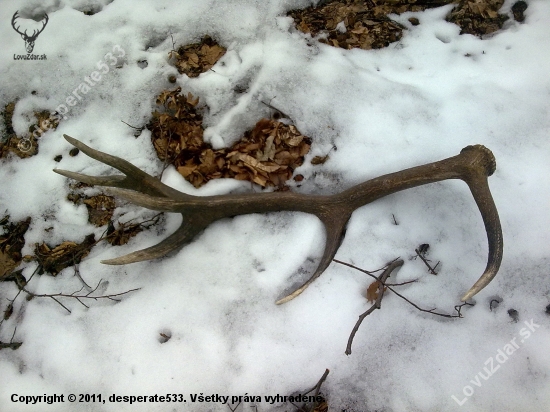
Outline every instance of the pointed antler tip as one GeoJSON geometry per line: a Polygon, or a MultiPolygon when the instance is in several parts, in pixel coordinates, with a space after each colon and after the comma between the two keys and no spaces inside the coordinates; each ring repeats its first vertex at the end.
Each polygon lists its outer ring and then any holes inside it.
{"type": "Polygon", "coordinates": [[[477,294],[477,291],[473,291],[471,288],[461,299],[462,302],[465,302],[471,298],[476,294],[477,294]]]}
{"type": "Polygon", "coordinates": [[[72,137],[66,134],[63,134],[63,136],[68,142],[72,144],[72,142],[76,140],[77,139],[75,139],[72,137]]]}

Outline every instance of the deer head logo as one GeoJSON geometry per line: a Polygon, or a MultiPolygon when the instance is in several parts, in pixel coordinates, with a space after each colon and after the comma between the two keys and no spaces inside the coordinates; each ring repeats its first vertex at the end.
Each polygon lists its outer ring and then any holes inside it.
{"type": "Polygon", "coordinates": [[[32,35],[28,35],[26,30],[23,32],[19,31],[20,25],[16,25],[16,21],[18,17],[18,11],[16,11],[12,18],[12,23],[11,21],[12,26],[17,33],[19,33],[25,42],[26,50],[28,54],[32,53],[34,46],[35,41],[38,36],[44,29],[48,22],[48,16],[46,13],[42,21],[42,28],[39,30],[34,30],[32,35]]]}

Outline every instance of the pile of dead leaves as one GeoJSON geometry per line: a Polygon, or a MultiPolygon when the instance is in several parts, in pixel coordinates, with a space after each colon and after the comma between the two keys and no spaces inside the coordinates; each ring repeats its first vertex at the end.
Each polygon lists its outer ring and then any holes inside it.
{"type": "MultiPolygon", "coordinates": [[[[391,43],[399,40],[402,36],[403,26],[389,19],[387,15],[391,13],[396,14],[407,12],[419,12],[429,8],[438,7],[456,2],[456,6],[446,20],[461,26],[461,34],[466,33],[480,36],[491,33],[500,29],[503,23],[508,17],[498,12],[505,0],[352,0],[323,2],[321,6],[307,8],[303,10],[294,10],[288,13],[294,20],[297,28],[301,31],[316,36],[322,34],[318,41],[337,47],[346,49],[359,48],[366,50],[386,47],[391,43]]],[[[410,23],[417,25],[419,20],[412,18],[410,23]]]]}
{"type": "MultiPolygon", "coordinates": [[[[365,50],[383,48],[401,38],[403,27],[399,24],[389,19],[386,14],[396,11],[396,6],[383,3],[379,5],[371,1],[334,1],[320,7],[310,7],[303,10],[295,10],[288,13],[295,21],[297,28],[304,33],[309,33],[313,36],[323,33],[326,37],[319,40],[320,42],[345,49],[360,48],[365,50]]],[[[403,12],[413,8],[412,6],[404,5],[399,8],[403,12]]]]}
{"type": "Polygon", "coordinates": [[[177,51],[173,50],[169,53],[169,57],[175,60],[175,65],[180,74],[185,74],[190,77],[197,77],[202,73],[211,69],[214,64],[225,54],[226,49],[221,46],[217,43],[209,36],[205,36],[200,42],[182,46],[177,51]]]}
{"type": "Polygon", "coordinates": [[[224,160],[225,177],[232,177],[239,180],[248,180],[263,186],[275,186],[282,189],[286,181],[291,178],[295,169],[303,163],[304,157],[309,151],[311,144],[311,140],[303,135],[292,125],[287,125],[276,120],[268,119],[261,119],[251,131],[246,132],[244,137],[227,151],[224,160]]]}
{"type": "Polygon", "coordinates": [[[461,0],[448,16],[447,21],[454,23],[460,26],[461,30],[460,34],[469,34],[481,36],[492,33],[502,28],[503,23],[508,19],[507,15],[497,13],[502,6],[505,0],[461,0]]]}
{"type": "Polygon", "coordinates": [[[59,123],[58,119],[53,122],[50,112],[46,111],[38,111],[33,114],[36,119],[36,123],[30,126],[28,133],[23,136],[16,135],[12,125],[12,119],[15,107],[15,102],[11,102],[5,106],[3,111],[0,112],[0,117],[4,124],[5,129],[0,139],[0,158],[7,157],[10,152],[21,158],[26,158],[38,154],[38,142],[33,135],[33,131],[46,121],[48,122],[48,129],[56,129],[59,123]]]}
{"type": "Polygon", "coordinates": [[[156,111],[147,127],[152,133],[152,142],[160,159],[175,166],[180,174],[197,188],[214,178],[231,178],[251,181],[264,187],[269,186],[283,188],[287,180],[291,178],[295,168],[301,165],[310,148],[311,140],[300,133],[294,126],[270,119],[261,119],[251,131],[246,132],[244,137],[230,148],[215,150],[203,140],[202,116],[197,110],[198,99],[189,94],[187,96],[180,94],[181,89],[163,92],[156,100],[165,109],[161,112],[156,111]]]}
{"type": "MultiPolygon", "coordinates": [[[[71,186],[72,192],[68,195],[67,199],[77,205],[84,204],[88,212],[88,222],[97,227],[108,225],[104,236],[100,240],[104,239],[112,245],[117,246],[126,244],[132,238],[142,231],[158,223],[160,214],[157,215],[151,219],[141,222],[117,222],[115,227],[115,223],[112,219],[116,206],[115,198],[102,194],[91,196],[86,196],[78,192],[83,188],[89,186],[80,182],[71,186]]],[[[47,255],[47,248],[42,248],[43,255],[47,255]]],[[[65,242],[66,246],[74,242],[65,242]]],[[[54,249],[59,248],[62,244],[53,248],[54,249]]]]}
{"type": "Polygon", "coordinates": [[[29,227],[32,218],[29,217],[22,221],[15,223],[11,223],[9,220],[9,216],[5,216],[0,221],[0,229],[4,233],[0,235],[0,281],[9,280],[13,279],[7,279],[11,273],[20,263],[22,259],[21,251],[25,243],[24,236],[29,227]]]}
{"type": "Polygon", "coordinates": [[[39,274],[41,274],[45,272],[55,276],[65,268],[80,263],[81,259],[88,255],[91,249],[96,243],[94,234],[90,234],[85,238],[83,242],[79,244],[70,241],[66,241],[54,247],[49,246],[45,243],[35,245],[35,255],[37,260],[41,267],[39,274]]]}
{"type": "Polygon", "coordinates": [[[110,222],[116,206],[114,198],[112,196],[100,195],[96,195],[82,200],[87,208],[89,217],[88,221],[98,227],[104,225],[110,222]]]}

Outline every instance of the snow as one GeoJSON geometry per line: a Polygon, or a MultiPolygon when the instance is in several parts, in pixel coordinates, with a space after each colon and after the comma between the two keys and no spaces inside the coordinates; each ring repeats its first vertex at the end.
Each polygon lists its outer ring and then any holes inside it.
{"type": "MultiPolygon", "coordinates": [[[[331,371],[322,388],[332,410],[363,411],[550,411],[550,318],[543,309],[550,303],[549,259],[550,49],[550,2],[530,0],[524,25],[509,20],[501,31],[485,39],[459,34],[459,28],[443,19],[452,6],[392,17],[409,28],[400,41],[380,50],[341,50],[322,45],[294,29],[285,12],[312,4],[306,0],[164,1],[3,1],[0,20],[6,24],[17,9],[22,16],[49,14],[49,24],[36,40],[34,53],[47,55],[47,61],[13,60],[13,54],[24,54],[24,43],[8,24],[0,26],[3,43],[0,62],[2,107],[18,97],[13,124],[19,134],[29,129],[35,109],[54,111],[108,58],[107,52],[119,56],[98,81],[71,106],[57,129],[41,135],[39,155],[26,159],[11,158],[0,162],[0,212],[7,211],[14,222],[32,216],[23,254],[31,253],[36,242],[82,241],[87,234],[104,232],[87,223],[86,210],[67,201],[68,180],[50,171],[55,167],[95,175],[109,170],[84,154],[70,158],[63,132],[99,149],[124,158],[151,174],[158,174],[163,166],[155,156],[147,131],[137,138],[126,124],[143,125],[154,108],[154,96],[171,86],[167,76],[178,73],[167,61],[172,45],[188,44],[210,33],[229,51],[213,69],[192,80],[179,74],[177,84],[209,106],[205,135],[216,148],[229,145],[270,111],[264,101],[288,114],[302,133],[313,138],[313,147],[299,172],[306,178],[295,190],[305,193],[334,193],[372,177],[456,155],[465,145],[484,144],[496,154],[497,172],[488,180],[502,220],[505,247],[503,264],[495,280],[474,298],[476,306],[462,308],[464,319],[448,319],[420,312],[391,293],[385,296],[381,308],[366,319],[355,338],[351,356],[343,354],[356,318],[370,306],[363,295],[372,279],[336,262],[298,298],[279,307],[273,303],[306,275],[323,252],[323,225],[314,217],[298,213],[241,216],[214,223],[185,248],[163,259],[124,266],[106,266],[98,262],[158,243],[179,226],[180,217],[168,214],[162,232],[145,231],[123,246],[97,245],[79,266],[82,277],[104,295],[139,288],[116,304],[109,301],[91,302],[89,310],[69,298],[62,301],[73,312],[69,314],[51,299],[15,300],[14,315],[0,326],[0,340],[8,343],[15,327],[20,349],[0,351],[0,411],[133,411],[228,410],[225,404],[191,403],[190,394],[259,395],[263,402],[244,403],[236,410],[286,410],[263,401],[263,396],[303,392],[315,385],[327,367],[331,371]],[[27,405],[10,401],[12,395],[72,394],[113,395],[183,394],[187,403],[68,403],[27,405]],[[492,358],[514,338],[519,346],[488,380],[480,379],[492,358]],[[312,157],[326,154],[334,144],[337,148],[322,167],[309,164],[312,157]],[[80,12],[90,5],[101,11],[89,17],[80,12]],[[519,312],[519,323],[514,323],[506,311],[513,308],[519,312]],[[503,303],[491,311],[488,303],[497,296],[503,303]],[[238,84],[248,89],[240,96],[233,91],[238,84]],[[417,27],[407,21],[412,15],[421,21],[417,27]],[[172,336],[163,344],[160,333],[172,336]],[[60,164],[52,159],[63,152],[60,164]]],[[[446,181],[390,195],[354,212],[336,258],[370,271],[401,255],[405,263],[391,281],[419,280],[398,290],[421,307],[449,313],[485,268],[487,246],[482,222],[466,184],[446,181]],[[443,262],[438,277],[428,273],[420,260],[409,260],[420,243],[430,243],[430,258],[443,262]]],[[[248,182],[212,181],[197,191],[170,168],[162,181],[189,194],[206,195],[252,190],[248,182]]],[[[35,276],[27,287],[39,294],[77,291],[82,285],[70,267],[55,277],[35,276]]],[[[152,212],[123,203],[118,216],[147,218],[152,212]]],[[[0,287],[1,309],[17,294],[16,285],[6,282],[0,287]]],[[[28,279],[36,267],[30,262],[22,272],[28,279]]],[[[502,10],[508,11],[513,3],[507,0],[502,10]]]]}

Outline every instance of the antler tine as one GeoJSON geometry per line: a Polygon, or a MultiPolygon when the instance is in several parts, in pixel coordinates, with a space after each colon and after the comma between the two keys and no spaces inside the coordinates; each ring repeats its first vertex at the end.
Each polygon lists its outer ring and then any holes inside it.
{"type": "MultiPolygon", "coordinates": [[[[503,236],[498,212],[490,191],[487,179],[494,171],[496,167],[496,162],[491,152],[486,148],[481,145],[481,150],[486,151],[487,159],[488,163],[478,166],[486,169],[486,173],[471,177],[466,181],[475,200],[483,220],[488,239],[488,245],[489,249],[487,266],[483,274],[467,293],[462,297],[462,301],[468,300],[488,285],[497,274],[501,264],[503,253],[503,236]]],[[[463,150],[470,150],[468,147],[463,150]]]]}
{"type": "Polygon", "coordinates": [[[181,204],[175,200],[165,197],[156,197],[138,192],[133,189],[129,190],[124,188],[110,188],[106,190],[114,195],[134,204],[143,207],[153,210],[165,212],[182,213],[181,208],[182,210],[181,204]]]}
{"type": "Polygon", "coordinates": [[[146,249],[139,250],[123,256],[107,260],[102,260],[100,263],[112,265],[121,265],[159,258],[164,256],[170,252],[179,248],[190,242],[191,240],[207,226],[201,226],[194,224],[190,224],[190,222],[184,218],[180,226],[175,232],[159,243],[146,249]]]}
{"type": "Polygon", "coordinates": [[[459,155],[439,161],[407,169],[379,177],[357,185],[335,196],[339,196],[347,201],[354,209],[380,198],[402,190],[434,182],[449,179],[461,179],[467,183],[482,216],[487,234],[489,249],[487,265],[483,274],[470,290],[462,297],[462,301],[471,298],[489,284],[496,275],[500,267],[503,253],[503,239],[499,216],[488,186],[487,177],[493,174],[496,169],[496,161],[492,152],[484,146],[480,145],[466,146],[459,155]]]}
{"type": "Polygon", "coordinates": [[[276,304],[279,305],[287,302],[293,299],[299,295],[325,271],[332,261],[343,240],[345,232],[345,227],[350,217],[351,213],[341,215],[337,216],[335,212],[330,215],[322,218],[325,227],[326,237],[325,250],[316,270],[312,276],[301,286],[285,297],[277,301],[276,304]]]}
{"type": "Polygon", "coordinates": [[[495,172],[496,168],[496,161],[492,152],[484,146],[479,145],[465,147],[459,156],[463,156],[467,168],[462,173],[462,178],[467,184],[477,205],[483,220],[488,240],[488,258],[486,268],[484,272],[478,280],[460,300],[465,301],[471,298],[489,284],[496,275],[500,267],[503,255],[503,236],[498,212],[490,191],[487,178],[495,172]]]}
{"type": "Polygon", "coordinates": [[[121,187],[126,184],[126,176],[122,175],[98,176],[91,176],[75,172],[65,170],[61,169],[53,169],[54,172],[64,176],[90,185],[107,186],[114,186],[121,187]]]}
{"type": "Polygon", "coordinates": [[[503,239],[501,226],[497,210],[489,190],[488,184],[486,179],[481,179],[473,185],[469,186],[482,216],[488,238],[488,245],[489,249],[487,266],[484,272],[478,280],[460,300],[464,302],[471,298],[488,285],[497,274],[501,264],[503,253],[503,239]]]}
{"type": "Polygon", "coordinates": [[[119,175],[110,177],[79,175],[74,175],[70,176],[73,172],[58,169],[54,169],[54,172],[91,184],[98,184],[104,186],[123,188],[142,192],[152,196],[169,197],[177,199],[187,199],[189,195],[180,192],[164,184],[157,179],[138,168],[127,161],[118,157],[94,149],[88,146],[76,139],[64,134],[66,140],[85,154],[92,158],[110,166],[124,173],[124,177],[119,175]],[[83,176],[87,181],[79,179],[83,176]]]}

